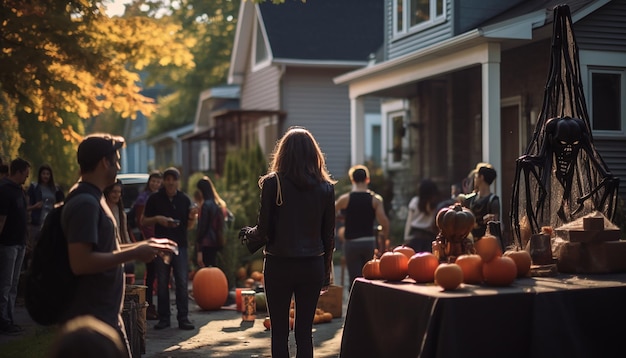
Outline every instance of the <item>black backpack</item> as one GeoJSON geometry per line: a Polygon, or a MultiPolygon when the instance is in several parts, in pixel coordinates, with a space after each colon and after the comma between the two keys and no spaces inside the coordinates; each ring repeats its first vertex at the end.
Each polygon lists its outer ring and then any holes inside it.
{"type": "MultiPolygon", "coordinates": [[[[60,204],[51,210],[45,219],[36,244],[33,250],[31,263],[25,279],[25,306],[32,319],[37,323],[43,325],[51,325],[61,323],[62,316],[67,310],[75,293],[77,282],[77,276],[71,271],[68,254],[68,242],[61,225],[61,216],[64,204],[60,204]]],[[[80,191],[77,189],[70,194],[65,202],[68,201],[80,191]]]]}

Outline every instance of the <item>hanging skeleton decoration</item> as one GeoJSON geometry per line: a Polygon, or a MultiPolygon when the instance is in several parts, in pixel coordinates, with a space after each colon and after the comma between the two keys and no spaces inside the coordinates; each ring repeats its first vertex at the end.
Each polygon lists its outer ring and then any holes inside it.
{"type": "Polygon", "coordinates": [[[612,221],[615,211],[619,181],[609,170],[594,146],[590,123],[581,82],[578,49],[572,28],[570,11],[568,5],[560,5],[554,8],[554,16],[550,71],[544,94],[543,104],[532,139],[524,154],[516,160],[516,171],[511,204],[511,221],[517,245],[524,247],[531,234],[538,233],[542,226],[558,227],[596,210],[602,213],[612,221]]]}

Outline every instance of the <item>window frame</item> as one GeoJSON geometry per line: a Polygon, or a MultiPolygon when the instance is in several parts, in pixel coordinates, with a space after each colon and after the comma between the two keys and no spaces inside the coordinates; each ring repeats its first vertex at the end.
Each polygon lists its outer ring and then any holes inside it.
{"type": "Polygon", "coordinates": [[[590,125],[592,129],[594,137],[607,138],[626,138],[626,54],[621,53],[597,51],[581,51],[579,52],[582,85],[585,92],[586,102],[587,107],[590,118],[590,125]],[[593,130],[593,73],[614,74],[620,74],[620,130],[593,130]]]}
{"type": "Polygon", "coordinates": [[[408,101],[403,99],[386,102],[382,104],[381,110],[383,119],[382,124],[383,139],[382,148],[384,152],[382,154],[382,160],[387,170],[402,169],[408,168],[409,162],[409,134],[407,129],[407,125],[409,120],[409,112],[408,101]],[[394,118],[399,116],[402,117],[402,124],[404,129],[402,138],[400,140],[401,152],[399,161],[394,160],[394,139],[395,135],[393,125],[394,118]]]}
{"type": "Polygon", "coordinates": [[[251,60],[252,66],[252,72],[254,72],[264,68],[270,65],[272,56],[270,48],[268,46],[268,41],[267,36],[265,33],[264,26],[262,20],[258,17],[259,16],[255,17],[252,44],[251,60]],[[259,35],[263,37],[261,43],[265,45],[265,58],[260,61],[257,59],[257,55],[258,51],[257,47],[259,43],[259,35]]]}
{"type": "Polygon", "coordinates": [[[447,4],[446,0],[429,0],[430,9],[429,20],[421,22],[418,24],[410,26],[410,16],[409,11],[404,11],[404,9],[410,9],[411,1],[419,1],[417,0],[393,0],[392,7],[392,27],[394,37],[401,36],[411,33],[419,32],[445,22],[447,10],[447,4]],[[442,3],[442,14],[437,15],[437,3],[441,1],[442,3]],[[401,15],[402,29],[398,29],[398,19],[401,15]],[[399,15],[398,3],[402,2],[402,14],[399,15]]]}

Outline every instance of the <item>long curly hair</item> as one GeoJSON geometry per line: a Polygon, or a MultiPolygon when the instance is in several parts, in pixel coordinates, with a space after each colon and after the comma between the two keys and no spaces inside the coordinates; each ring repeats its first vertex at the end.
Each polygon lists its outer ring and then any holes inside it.
{"type": "Polygon", "coordinates": [[[336,183],[328,171],[326,165],[325,157],[313,135],[306,129],[302,127],[290,127],[288,130],[277,143],[274,149],[268,173],[263,176],[259,179],[259,187],[262,187],[264,180],[275,173],[279,173],[283,176],[290,178],[298,187],[308,187],[321,182],[328,182],[332,184],[336,183]]]}

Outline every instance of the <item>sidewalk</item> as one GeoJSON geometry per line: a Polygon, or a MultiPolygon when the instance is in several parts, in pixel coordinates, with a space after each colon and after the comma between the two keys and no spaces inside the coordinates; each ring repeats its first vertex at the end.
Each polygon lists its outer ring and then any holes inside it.
{"type": "MultiPolygon", "coordinates": [[[[180,330],[176,325],[175,295],[172,291],[171,298],[173,327],[157,331],[153,327],[158,321],[147,321],[146,352],[141,356],[145,358],[160,357],[182,357],[186,358],[205,357],[231,357],[235,358],[270,357],[270,332],[262,325],[267,312],[258,311],[255,322],[244,322],[241,318],[241,313],[236,311],[234,305],[225,307],[217,311],[202,311],[191,298],[189,304],[190,321],[196,326],[196,330],[188,331],[180,330]]],[[[343,298],[343,314],[341,318],[333,318],[330,323],[314,324],[313,337],[315,348],[315,357],[326,358],[339,356],[342,332],[348,297],[348,290],[344,287],[343,298]]],[[[25,332],[17,336],[10,336],[0,335],[0,357],[4,357],[2,346],[8,342],[15,340],[32,339],[33,344],[37,344],[46,328],[37,325],[31,320],[22,303],[16,304],[15,321],[24,328],[25,332]]],[[[340,284],[340,267],[336,265],[335,270],[336,283],[340,284]]],[[[290,336],[291,354],[295,353],[293,332],[290,336]]],[[[30,356],[24,358],[38,358],[30,356]]]]}

